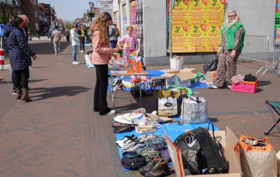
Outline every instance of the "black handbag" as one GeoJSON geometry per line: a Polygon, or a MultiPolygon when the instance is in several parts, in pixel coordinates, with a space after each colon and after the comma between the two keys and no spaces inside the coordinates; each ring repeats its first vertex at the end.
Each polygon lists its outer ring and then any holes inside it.
{"type": "Polygon", "coordinates": [[[206,65],[203,66],[203,69],[206,74],[208,70],[209,71],[216,71],[218,66],[218,59],[214,59],[216,60],[213,60],[210,64],[206,65]]]}
{"type": "Polygon", "coordinates": [[[197,157],[198,167],[201,174],[203,169],[208,169],[202,173],[204,174],[217,174],[223,172],[227,172],[229,168],[229,162],[224,159],[221,149],[222,149],[222,145],[217,141],[214,135],[214,126],[211,122],[210,124],[209,122],[208,129],[202,127],[200,127],[185,133],[181,135],[174,141],[174,145],[175,145],[181,150],[187,149],[186,148],[187,144],[185,140],[186,138],[191,136],[191,134],[193,134],[195,139],[199,142],[200,146],[200,150],[197,154],[197,157]],[[209,130],[209,125],[212,125],[213,131],[213,139],[210,135],[208,130],[209,130]]]}

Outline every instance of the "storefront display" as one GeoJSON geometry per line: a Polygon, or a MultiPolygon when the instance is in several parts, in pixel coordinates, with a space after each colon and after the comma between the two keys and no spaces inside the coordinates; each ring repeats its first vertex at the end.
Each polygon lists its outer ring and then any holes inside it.
{"type": "Polygon", "coordinates": [[[126,4],[124,4],[122,8],[123,8],[122,13],[123,11],[123,35],[126,35],[127,34],[126,30],[128,25],[127,22],[127,11],[126,4]]]}
{"type": "Polygon", "coordinates": [[[137,32],[136,25],[136,3],[135,1],[131,1],[130,4],[130,12],[131,18],[130,16],[131,22],[131,26],[133,27],[133,31],[132,35],[135,36],[136,36],[136,30],[137,32]]]}
{"type": "Polygon", "coordinates": [[[174,8],[172,11],[172,48],[174,53],[193,52],[214,52],[218,50],[220,41],[220,29],[224,21],[224,14],[225,0],[210,1],[202,0],[189,0],[187,1],[183,1],[175,2],[174,8]]]}

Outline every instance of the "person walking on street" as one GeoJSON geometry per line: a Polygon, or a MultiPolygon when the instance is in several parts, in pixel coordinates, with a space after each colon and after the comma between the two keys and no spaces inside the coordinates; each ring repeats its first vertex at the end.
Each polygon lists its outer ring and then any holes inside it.
{"type": "Polygon", "coordinates": [[[61,54],[60,51],[60,41],[62,37],[61,33],[62,32],[58,31],[58,26],[56,26],[55,29],[56,30],[52,32],[51,38],[53,38],[54,43],[54,47],[55,55],[59,55],[61,54]]]}
{"type": "Polygon", "coordinates": [[[32,40],[32,36],[31,31],[32,30],[28,29],[28,34],[29,40],[32,40]]]}
{"type": "Polygon", "coordinates": [[[213,85],[208,85],[211,87],[216,89],[222,87],[227,79],[227,88],[231,89],[231,78],[236,75],[236,71],[238,58],[241,53],[244,46],[245,30],[244,26],[242,24],[236,11],[234,10],[229,12],[227,21],[222,25],[221,30],[221,46],[218,52],[217,51],[217,56],[219,56],[219,61],[217,69],[215,78],[213,82],[213,85]]]}
{"type": "Polygon", "coordinates": [[[72,40],[73,53],[72,54],[73,62],[72,64],[76,65],[80,63],[76,61],[76,58],[78,47],[80,43],[80,41],[78,35],[76,31],[78,30],[78,25],[74,25],[72,29],[71,28],[70,33],[72,40]]]}
{"type": "Polygon", "coordinates": [[[107,34],[107,28],[111,24],[112,18],[110,14],[106,12],[100,14],[97,19],[93,22],[92,23],[90,27],[90,36],[92,36],[93,53],[92,54],[92,64],[94,64],[96,68],[96,78],[97,76],[94,94],[94,108],[93,108],[95,112],[99,112],[99,115],[112,115],[116,113],[115,111],[110,109],[108,106],[107,101],[108,75],[108,61],[110,56],[114,53],[119,52],[119,49],[115,48],[110,48],[109,44],[109,40],[107,34]]]}
{"type": "Polygon", "coordinates": [[[118,40],[119,34],[119,30],[117,28],[117,24],[116,26],[113,22],[109,27],[109,43],[111,48],[115,48],[118,40]]]}
{"type": "Polygon", "coordinates": [[[78,33],[80,41],[80,48],[82,54],[84,52],[85,44],[85,31],[82,25],[80,28],[80,30],[78,30],[78,33]]]}
{"type": "Polygon", "coordinates": [[[38,27],[36,30],[37,36],[38,34],[38,38],[40,41],[40,31],[38,27]]]}
{"type": "Polygon", "coordinates": [[[21,99],[21,98],[27,102],[33,101],[31,100],[28,93],[29,91],[28,83],[29,75],[29,68],[32,64],[31,58],[32,56],[33,60],[39,59],[36,55],[29,47],[26,39],[27,35],[25,29],[28,24],[28,20],[24,21],[21,17],[15,16],[13,16],[11,20],[11,24],[9,24],[4,32],[4,35],[6,47],[9,54],[9,58],[11,65],[12,68],[14,72],[14,82],[16,87],[17,93],[17,99],[21,99]],[[23,88],[23,96],[22,94],[21,85],[23,88]]]}
{"type": "Polygon", "coordinates": [[[70,42],[69,37],[70,39],[70,32],[67,28],[66,26],[65,28],[65,32],[64,33],[66,37],[67,41],[67,44],[71,43],[70,42]]]}

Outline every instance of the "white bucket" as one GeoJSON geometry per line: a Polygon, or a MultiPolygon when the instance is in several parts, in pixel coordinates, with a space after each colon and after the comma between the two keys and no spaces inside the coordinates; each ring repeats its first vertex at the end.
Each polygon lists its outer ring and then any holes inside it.
{"type": "Polygon", "coordinates": [[[90,55],[85,55],[86,65],[90,65],[91,63],[90,59],[90,55]]]}
{"type": "Polygon", "coordinates": [[[184,60],[180,59],[170,59],[170,68],[172,69],[181,70],[182,68],[182,61],[184,60]]]}

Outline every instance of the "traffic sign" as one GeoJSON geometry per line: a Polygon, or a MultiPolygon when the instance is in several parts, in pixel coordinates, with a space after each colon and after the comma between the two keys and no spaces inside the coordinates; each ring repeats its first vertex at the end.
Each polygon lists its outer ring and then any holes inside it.
{"type": "Polygon", "coordinates": [[[0,25],[0,36],[3,36],[4,32],[4,29],[5,25],[1,24],[0,25]]]}

